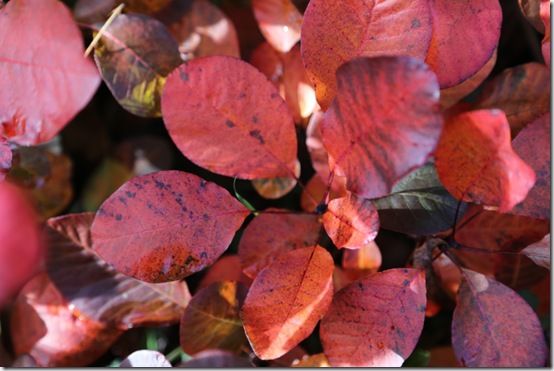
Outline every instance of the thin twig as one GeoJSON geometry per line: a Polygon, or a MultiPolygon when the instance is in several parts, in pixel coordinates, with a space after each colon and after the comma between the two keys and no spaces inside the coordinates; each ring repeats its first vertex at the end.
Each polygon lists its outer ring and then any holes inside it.
{"type": "Polygon", "coordinates": [[[99,30],[86,50],[84,54],[85,57],[88,57],[89,55],[100,40],[102,36],[105,31],[122,11],[125,5],[126,4],[122,3],[112,11],[110,16],[99,30]]]}

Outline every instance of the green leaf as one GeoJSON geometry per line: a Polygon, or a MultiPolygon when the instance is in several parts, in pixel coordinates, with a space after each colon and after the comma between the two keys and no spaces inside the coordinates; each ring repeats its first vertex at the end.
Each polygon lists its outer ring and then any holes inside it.
{"type": "MultiPolygon", "coordinates": [[[[374,200],[375,205],[379,212],[380,223],[382,228],[402,233],[420,235],[429,235],[449,229],[453,226],[459,201],[452,197],[441,184],[438,178],[434,164],[426,164],[407,175],[396,184],[391,194],[374,200]]],[[[461,203],[458,218],[462,217],[467,204],[461,203]]]]}

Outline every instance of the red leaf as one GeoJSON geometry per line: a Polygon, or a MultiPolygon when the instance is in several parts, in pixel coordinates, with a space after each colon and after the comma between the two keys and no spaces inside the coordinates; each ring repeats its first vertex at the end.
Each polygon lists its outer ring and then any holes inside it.
{"type": "Polygon", "coordinates": [[[140,350],[134,352],[125,358],[121,363],[119,367],[146,367],[150,368],[167,367],[172,367],[170,362],[166,359],[164,355],[157,351],[149,350],[140,350]]]}
{"type": "Polygon", "coordinates": [[[550,233],[540,241],[536,243],[530,245],[521,251],[522,253],[528,257],[536,263],[536,264],[541,266],[550,270],[550,265],[551,261],[550,254],[550,233]]]}
{"type": "Polygon", "coordinates": [[[12,160],[13,156],[12,151],[7,141],[0,137],[0,182],[4,180],[6,175],[10,169],[12,165],[12,160]]]}
{"type": "Polygon", "coordinates": [[[541,367],[545,366],[548,350],[544,339],[543,332],[537,317],[532,308],[517,294],[509,288],[479,273],[463,269],[464,279],[461,284],[453,317],[452,328],[452,344],[457,357],[461,364],[468,367],[541,367]]]}
{"type": "Polygon", "coordinates": [[[74,21],[69,10],[58,0],[33,1],[29,0],[15,0],[10,2],[1,10],[0,25],[0,33],[3,37],[0,55],[0,85],[10,88],[0,90],[0,134],[22,145],[30,145],[45,142],[53,138],[91,99],[101,81],[93,64],[83,56],[84,51],[81,33],[74,21]],[[48,29],[48,35],[43,33],[48,29]]]}
{"type": "Polygon", "coordinates": [[[245,345],[246,339],[239,315],[239,311],[246,296],[247,289],[242,285],[235,282],[226,281],[212,284],[196,293],[187,307],[181,319],[180,328],[180,343],[183,350],[188,354],[192,355],[208,349],[219,349],[240,353],[245,345]]]}
{"type": "Polygon", "coordinates": [[[447,190],[456,198],[460,200],[498,207],[500,212],[505,212],[510,210],[525,198],[535,181],[534,171],[511,149],[509,125],[503,111],[493,109],[468,112],[452,117],[447,121],[435,154],[437,171],[440,179],[447,190]]]}
{"type": "Polygon", "coordinates": [[[254,351],[259,358],[264,360],[277,358],[288,352],[311,334],[317,323],[326,312],[331,302],[333,293],[332,277],[334,266],[331,255],[322,247],[317,246],[298,249],[282,254],[257,275],[249,291],[241,312],[246,334],[254,351]]]}
{"type": "Polygon", "coordinates": [[[239,246],[238,251],[244,273],[253,280],[260,271],[273,262],[276,257],[280,254],[303,247],[314,246],[317,242],[321,227],[318,221],[318,217],[314,215],[306,215],[287,213],[270,213],[279,211],[279,209],[268,209],[269,213],[263,213],[252,220],[243,233],[239,246]]]}
{"type": "Polygon", "coordinates": [[[197,291],[214,283],[225,281],[234,281],[243,283],[246,286],[250,286],[252,280],[242,273],[241,261],[238,255],[227,255],[220,258],[217,262],[210,266],[198,285],[197,291]]]}
{"type": "Polygon", "coordinates": [[[378,272],[382,262],[382,256],[378,246],[374,241],[372,241],[358,249],[348,249],[344,250],[342,258],[342,268],[350,272],[354,272],[358,274],[365,274],[378,272]]]}
{"type": "Polygon", "coordinates": [[[51,279],[69,304],[91,319],[123,330],[142,325],[164,325],[178,322],[184,309],[190,301],[190,295],[186,282],[180,281],[156,284],[151,284],[134,279],[119,273],[98,258],[90,248],[91,244],[90,229],[95,213],[83,213],[81,214],[72,214],[48,220],[48,256],[46,267],[51,279]]]}
{"type": "Polygon", "coordinates": [[[297,151],[296,136],[293,120],[287,106],[271,83],[258,71],[247,63],[231,57],[214,56],[197,59],[181,66],[168,76],[162,99],[162,110],[165,123],[171,137],[183,154],[196,164],[219,174],[247,179],[293,176],[297,151]]]}
{"type": "Polygon", "coordinates": [[[426,300],[425,277],[424,272],[413,269],[392,269],[366,277],[351,284],[337,293],[327,314],[322,320],[320,334],[324,352],[333,367],[399,367],[414,349],[423,328],[426,300]]]}
{"type": "Polygon", "coordinates": [[[442,128],[442,120],[439,114],[438,100],[439,90],[434,74],[423,63],[408,57],[382,57],[373,59],[361,58],[346,63],[337,71],[338,95],[330,109],[326,112],[321,128],[323,142],[335,164],[335,169],[346,176],[348,190],[365,198],[375,198],[388,194],[394,184],[411,170],[424,164],[429,154],[434,150],[442,128]]]}
{"type": "Polygon", "coordinates": [[[350,59],[361,56],[371,57],[385,55],[407,55],[423,59],[429,47],[432,34],[432,22],[429,3],[427,0],[415,0],[411,1],[397,0],[390,2],[356,0],[352,1],[336,0],[311,0],[305,12],[302,30],[302,55],[308,73],[315,87],[319,103],[324,110],[328,108],[336,93],[336,85],[335,74],[339,66],[350,59]]]}
{"type": "Polygon", "coordinates": [[[359,249],[374,240],[377,235],[379,228],[379,218],[378,213],[371,201],[359,198],[352,194],[346,196],[329,202],[327,211],[324,214],[322,219],[323,225],[327,233],[335,245],[339,248],[359,249]]]}
{"type": "Polygon", "coordinates": [[[552,116],[548,113],[533,121],[521,131],[512,143],[514,150],[521,158],[524,161],[532,167],[535,172],[537,179],[533,187],[522,202],[514,207],[511,212],[515,214],[537,218],[546,219],[550,219],[551,215],[550,205],[551,195],[551,164],[550,147],[551,127],[550,120],[552,116]]]}
{"type": "Polygon", "coordinates": [[[123,274],[149,282],[163,282],[181,279],[214,263],[227,248],[236,232],[248,214],[247,210],[225,190],[213,183],[207,182],[194,175],[177,171],[161,171],[132,179],[121,187],[104,202],[96,215],[92,228],[93,248],[102,258],[123,274]]]}
{"type": "Polygon", "coordinates": [[[18,290],[35,274],[44,255],[44,248],[37,223],[38,219],[36,214],[28,200],[24,196],[23,192],[13,185],[7,182],[0,182],[0,265],[0,307],[18,290]]]}
{"type": "Polygon", "coordinates": [[[252,0],[253,11],[262,33],[267,41],[277,50],[284,53],[289,52],[294,45],[300,40],[300,35],[302,20],[302,16],[291,0],[252,0]]]}
{"type": "Polygon", "coordinates": [[[50,280],[46,274],[41,274],[30,280],[20,293],[14,305],[10,322],[11,335],[16,355],[30,354],[40,367],[80,367],[88,365],[108,350],[111,345],[122,332],[118,330],[104,325],[91,319],[84,315],[74,312],[50,280]]]}
{"type": "Polygon", "coordinates": [[[431,2],[433,15],[433,35],[430,47],[425,61],[437,74],[438,80],[441,88],[448,88],[459,84],[473,75],[482,68],[493,55],[497,47],[500,36],[502,17],[502,10],[498,0],[465,0],[459,1],[440,0],[431,2]],[[453,32],[454,27],[463,32],[453,32]]]}
{"type": "Polygon", "coordinates": [[[190,360],[179,365],[179,367],[186,368],[238,368],[253,367],[252,363],[246,358],[240,357],[232,353],[220,350],[206,350],[196,355],[190,360]]]}
{"type": "Polygon", "coordinates": [[[545,34],[542,43],[542,52],[544,59],[546,65],[550,68],[551,60],[551,25],[550,12],[551,2],[548,0],[540,0],[540,17],[545,27],[545,34]]]}

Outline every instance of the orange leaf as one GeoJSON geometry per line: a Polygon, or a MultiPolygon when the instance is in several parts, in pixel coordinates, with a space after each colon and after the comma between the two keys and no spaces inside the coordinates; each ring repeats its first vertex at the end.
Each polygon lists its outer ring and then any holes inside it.
{"type": "Polygon", "coordinates": [[[277,50],[284,53],[289,52],[294,45],[300,40],[300,35],[302,20],[302,16],[291,0],[253,0],[252,5],[255,17],[259,25],[261,31],[266,40],[277,50]]]}

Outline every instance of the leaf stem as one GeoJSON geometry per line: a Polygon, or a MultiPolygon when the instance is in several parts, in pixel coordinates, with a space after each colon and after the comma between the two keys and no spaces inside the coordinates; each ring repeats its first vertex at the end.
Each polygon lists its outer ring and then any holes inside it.
{"type": "Polygon", "coordinates": [[[100,40],[102,36],[105,31],[122,11],[125,5],[126,4],[122,3],[112,11],[110,16],[106,21],[102,27],[100,28],[90,44],[87,48],[84,54],[85,57],[88,57],[89,55],[100,40]]]}
{"type": "Polygon", "coordinates": [[[178,346],[166,355],[166,359],[170,362],[175,362],[180,356],[181,360],[181,361],[185,362],[193,357],[184,352],[180,346],[178,346]]]}

